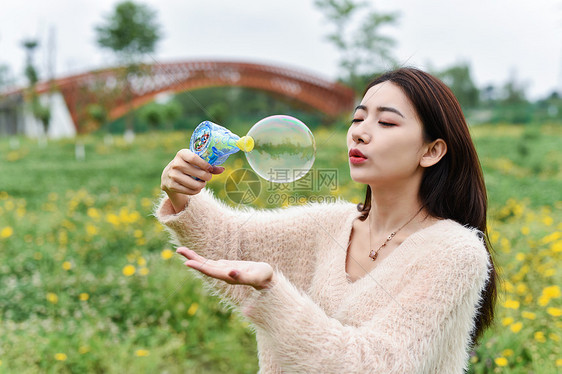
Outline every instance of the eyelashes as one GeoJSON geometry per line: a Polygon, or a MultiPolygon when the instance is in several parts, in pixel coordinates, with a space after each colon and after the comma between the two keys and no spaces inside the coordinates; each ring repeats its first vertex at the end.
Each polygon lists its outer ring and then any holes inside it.
{"type": "MultiPolygon", "coordinates": [[[[388,122],[380,121],[378,121],[379,124],[384,127],[391,127],[396,126],[396,124],[388,122]]],[[[355,118],[351,120],[350,125],[354,124],[355,123],[361,122],[364,120],[362,119],[357,119],[355,118]]]]}

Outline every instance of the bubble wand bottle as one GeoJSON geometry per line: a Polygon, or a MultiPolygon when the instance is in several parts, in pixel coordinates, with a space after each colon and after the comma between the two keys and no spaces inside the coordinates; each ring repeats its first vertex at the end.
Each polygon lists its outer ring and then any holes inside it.
{"type": "Polygon", "coordinates": [[[198,125],[191,137],[190,144],[190,150],[198,155],[210,164],[217,166],[225,162],[230,155],[239,151],[249,152],[253,150],[254,146],[254,139],[250,136],[246,136],[240,137],[227,129],[207,120],[198,125]]]}
{"type": "Polygon", "coordinates": [[[219,165],[225,162],[230,155],[239,151],[243,151],[251,167],[261,177],[272,182],[287,183],[297,180],[308,173],[315,159],[315,142],[312,133],[305,124],[293,117],[284,115],[274,115],[261,120],[252,127],[246,136],[240,137],[227,129],[210,121],[205,121],[198,125],[194,131],[190,140],[190,150],[212,165],[219,165]]]}

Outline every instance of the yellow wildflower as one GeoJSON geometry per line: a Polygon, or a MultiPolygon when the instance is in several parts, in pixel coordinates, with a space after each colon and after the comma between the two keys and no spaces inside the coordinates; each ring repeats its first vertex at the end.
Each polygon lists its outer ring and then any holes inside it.
{"type": "Polygon", "coordinates": [[[513,355],[514,353],[515,352],[511,349],[504,349],[506,350],[502,351],[502,356],[509,357],[513,355]]]}
{"type": "Polygon", "coordinates": [[[536,314],[532,312],[523,311],[521,314],[522,317],[531,320],[535,320],[536,318],[536,314]]]}
{"type": "Polygon", "coordinates": [[[59,242],[62,246],[66,246],[68,243],[68,236],[67,231],[63,230],[60,230],[58,234],[58,238],[59,242]]]}
{"type": "Polygon", "coordinates": [[[65,361],[67,359],[67,355],[63,353],[56,353],[54,356],[55,360],[60,361],[65,361]]]}
{"type": "Polygon", "coordinates": [[[508,362],[506,358],[504,357],[499,357],[495,359],[495,361],[496,365],[502,367],[507,366],[508,362]]]}
{"type": "Polygon", "coordinates": [[[55,293],[49,292],[46,296],[47,301],[48,301],[53,304],[59,303],[58,302],[58,297],[55,293]]]}
{"type": "Polygon", "coordinates": [[[71,262],[67,261],[65,261],[64,263],[63,261],[62,268],[67,271],[71,269],[72,267],[72,266],[71,262]]]}
{"type": "Polygon", "coordinates": [[[556,253],[561,252],[562,252],[562,240],[561,242],[560,240],[553,243],[552,244],[550,249],[552,249],[550,250],[556,253]]]}
{"type": "Polygon", "coordinates": [[[89,222],[86,226],[86,229],[87,235],[92,236],[96,235],[98,232],[98,230],[96,226],[90,223],[89,222]]]}
{"type": "Polygon", "coordinates": [[[161,253],[161,257],[165,260],[170,259],[172,257],[173,257],[174,252],[172,250],[168,249],[164,249],[161,253]]]}
{"type": "Polygon", "coordinates": [[[509,253],[511,249],[511,245],[509,240],[506,238],[502,238],[500,242],[500,244],[502,248],[503,252],[508,253],[509,253]]]}
{"type": "Polygon", "coordinates": [[[502,319],[502,325],[505,326],[512,324],[514,321],[514,319],[510,317],[507,317],[502,319]]]}
{"type": "Polygon", "coordinates": [[[525,226],[521,228],[521,233],[524,235],[529,235],[530,231],[529,227],[525,226]]]}
{"type": "Polygon", "coordinates": [[[561,296],[561,294],[560,287],[557,285],[552,285],[554,286],[545,287],[542,292],[542,294],[550,299],[553,298],[557,298],[561,296]]]}
{"type": "Polygon", "coordinates": [[[558,231],[556,231],[542,238],[541,241],[543,244],[547,244],[555,241],[562,238],[562,233],[558,231]]]}
{"type": "Polygon", "coordinates": [[[553,341],[559,342],[560,341],[560,337],[556,334],[554,333],[550,333],[549,335],[549,339],[553,341]]]}
{"type": "Polygon", "coordinates": [[[82,301],[87,301],[89,298],[89,294],[87,293],[80,293],[79,298],[82,301]]]}
{"type": "Polygon", "coordinates": [[[556,366],[558,367],[562,367],[562,359],[557,359],[556,362],[556,366]]]}
{"type": "Polygon", "coordinates": [[[551,299],[543,295],[541,295],[538,300],[538,304],[541,306],[546,306],[549,302],[550,300],[551,299]]]}
{"type": "Polygon", "coordinates": [[[490,230],[490,240],[492,243],[493,244],[497,243],[497,240],[498,242],[500,236],[499,232],[490,230]]]}
{"type": "Polygon", "coordinates": [[[516,289],[517,293],[521,295],[526,293],[528,292],[528,288],[525,283],[518,283],[516,289]]]}
{"type": "Polygon", "coordinates": [[[515,257],[517,261],[523,261],[525,258],[525,254],[520,252],[521,253],[517,253],[517,255],[515,257]]]}
{"type": "Polygon", "coordinates": [[[135,351],[135,355],[139,357],[144,357],[149,356],[149,351],[145,349],[139,349],[135,351]]]}
{"type": "Polygon", "coordinates": [[[562,316],[562,309],[553,307],[549,307],[548,309],[547,307],[547,313],[551,315],[551,316],[558,317],[562,316]]]}
{"type": "Polygon", "coordinates": [[[509,299],[504,302],[504,307],[507,308],[514,309],[518,309],[520,305],[519,301],[514,300],[510,299],[509,299]]]}
{"type": "Polygon", "coordinates": [[[543,216],[542,223],[547,226],[551,226],[553,223],[553,218],[549,216],[545,216],[544,218],[543,216]]]}
{"type": "Polygon", "coordinates": [[[13,235],[13,228],[9,226],[5,227],[0,231],[0,238],[4,239],[8,238],[13,235]]]}
{"type": "Polygon", "coordinates": [[[151,199],[147,198],[142,198],[141,200],[141,204],[143,208],[148,208],[152,207],[153,203],[151,199]]]}
{"type": "Polygon", "coordinates": [[[543,273],[543,275],[545,278],[550,277],[554,275],[555,275],[556,272],[555,269],[549,268],[551,269],[546,269],[543,273]]]}
{"type": "Polygon", "coordinates": [[[187,312],[189,314],[187,315],[193,316],[197,311],[199,307],[198,303],[192,303],[187,312]]]}
{"type": "Polygon", "coordinates": [[[135,273],[136,269],[133,265],[126,265],[123,269],[122,271],[125,276],[131,276],[135,273]]]}
{"type": "Polygon", "coordinates": [[[91,350],[90,347],[86,346],[80,346],[78,351],[79,351],[80,354],[84,354],[89,352],[91,350]]]}
{"type": "Polygon", "coordinates": [[[140,266],[144,266],[146,265],[146,261],[143,257],[139,257],[137,260],[138,265],[140,266]]]}
{"type": "Polygon", "coordinates": [[[147,276],[145,275],[149,274],[149,269],[145,267],[143,267],[139,269],[139,274],[142,276],[147,276]]]}
{"type": "Polygon", "coordinates": [[[87,209],[87,215],[91,218],[95,219],[95,220],[99,219],[101,215],[99,211],[95,208],[91,207],[87,209]]]}
{"type": "Polygon", "coordinates": [[[543,343],[547,340],[546,339],[543,332],[542,331],[538,331],[534,333],[534,339],[538,342],[543,343]]]}
{"type": "Polygon", "coordinates": [[[112,213],[108,214],[106,216],[107,223],[108,222],[115,226],[119,226],[120,225],[120,221],[118,216],[112,213]]]}
{"type": "Polygon", "coordinates": [[[523,325],[522,324],[521,322],[516,322],[510,326],[511,331],[515,333],[517,333],[521,330],[523,325]]]}

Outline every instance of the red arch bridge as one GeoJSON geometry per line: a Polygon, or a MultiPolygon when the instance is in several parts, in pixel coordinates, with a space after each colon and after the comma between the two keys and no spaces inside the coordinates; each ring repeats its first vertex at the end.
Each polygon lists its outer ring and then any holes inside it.
{"type": "MultiPolygon", "coordinates": [[[[175,63],[157,63],[149,65],[142,65],[133,70],[122,67],[94,71],[62,78],[37,84],[36,91],[42,104],[48,104],[51,110],[51,119],[49,129],[49,136],[69,136],[85,131],[83,125],[88,119],[88,109],[92,103],[101,105],[106,112],[109,120],[113,120],[142,105],[153,100],[159,94],[166,92],[178,93],[207,87],[228,86],[237,86],[257,89],[283,95],[296,100],[329,116],[337,116],[352,110],[355,98],[352,90],[346,86],[298,70],[270,65],[241,62],[211,61],[187,61],[175,63]]],[[[25,109],[26,93],[25,89],[18,89],[0,94],[0,134],[10,134],[23,133],[29,135],[38,135],[42,128],[36,119],[25,109]]]]}

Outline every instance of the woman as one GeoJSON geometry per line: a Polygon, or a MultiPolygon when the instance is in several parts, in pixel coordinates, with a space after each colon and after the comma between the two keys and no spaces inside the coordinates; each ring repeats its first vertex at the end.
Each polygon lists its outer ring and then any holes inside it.
{"type": "Polygon", "coordinates": [[[351,176],[354,181],[368,185],[365,202],[358,206],[342,201],[330,204],[313,204],[272,211],[229,208],[203,188],[213,175],[225,169],[211,166],[187,150],[180,151],[162,174],[162,188],[167,194],[155,214],[181,246],[177,251],[187,259],[185,265],[199,271],[214,290],[242,313],[255,326],[261,373],[459,373],[466,369],[470,347],[492,321],[496,276],[492,260],[483,237],[486,230],[486,195],[481,169],[459,104],[449,89],[436,78],[416,69],[404,68],[380,76],[368,86],[361,104],[356,108],[347,135],[351,176]]]}

